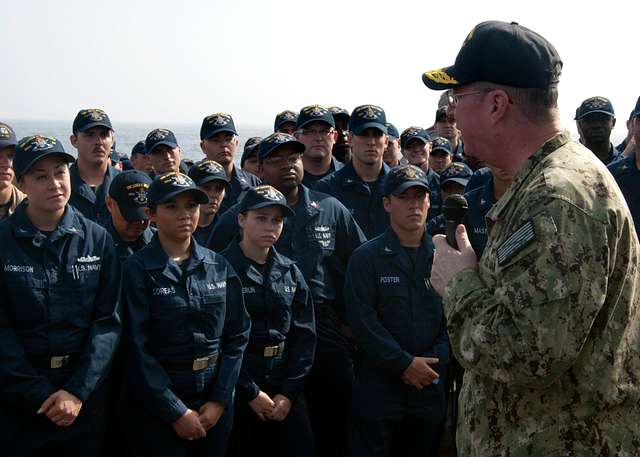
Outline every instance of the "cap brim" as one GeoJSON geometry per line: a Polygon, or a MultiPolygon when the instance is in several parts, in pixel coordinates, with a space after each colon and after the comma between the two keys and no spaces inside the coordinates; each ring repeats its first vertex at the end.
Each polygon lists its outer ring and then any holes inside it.
{"type": "Polygon", "coordinates": [[[606,114],[612,117],[615,117],[615,114],[609,111],[603,110],[599,110],[595,109],[597,110],[592,110],[581,114],[579,117],[575,117],[574,120],[579,120],[590,114],[597,113],[601,113],[606,114]]]}
{"type": "Polygon", "coordinates": [[[452,178],[449,178],[441,182],[441,187],[445,185],[444,184],[451,182],[453,182],[461,185],[465,188],[469,181],[469,179],[459,178],[454,178],[456,177],[452,178]]]}
{"type": "Polygon", "coordinates": [[[631,114],[629,118],[630,120],[636,117],[640,116],[640,109],[639,109],[631,112],[631,114]]]}
{"type": "Polygon", "coordinates": [[[96,121],[98,122],[93,122],[85,125],[81,128],[78,129],[79,132],[84,132],[94,127],[103,127],[108,128],[108,129],[113,131],[113,127],[108,123],[100,121],[96,121]]]}
{"type": "Polygon", "coordinates": [[[196,198],[196,201],[201,204],[209,203],[209,199],[206,193],[200,189],[194,188],[185,188],[170,193],[166,195],[157,202],[157,204],[162,204],[172,200],[179,195],[186,192],[192,192],[196,198]]]}
{"type": "Polygon", "coordinates": [[[460,77],[456,75],[455,66],[450,66],[443,68],[425,72],[422,76],[423,83],[429,88],[433,90],[445,90],[459,87],[469,82],[463,82],[460,77]]]}
{"type": "Polygon", "coordinates": [[[217,176],[207,176],[205,177],[198,181],[197,182],[194,178],[194,181],[198,187],[199,186],[206,184],[210,182],[217,181],[223,182],[226,186],[227,190],[230,186],[230,181],[228,178],[224,178],[217,176]]]}
{"type": "Polygon", "coordinates": [[[304,153],[305,149],[305,145],[301,142],[296,140],[291,140],[277,145],[268,151],[264,154],[260,154],[260,151],[258,151],[258,156],[260,160],[261,160],[267,157],[279,148],[283,146],[288,145],[293,146],[297,153],[304,153]]]}
{"type": "Polygon", "coordinates": [[[412,187],[421,187],[426,189],[431,194],[430,188],[427,184],[419,181],[408,181],[401,184],[394,189],[391,194],[395,196],[398,196],[408,189],[412,187]]]}
{"type": "Polygon", "coordinates": [[[431,153],[432,154],[436,151],[442,151],[449,155],[453,155],[453,152],[448,150],[441,147],[435,147],[437,148],[432,148],[431,153]]]}
{"type": "Polygon", "coordinates": [[[329,120],[317,118],[308,119],[302,123],[296,124],[296,129],[299,129],[313,122],[322,122],[327,124],[330,126],[335,128],[335,121],[332,115],[332,122],[327,121],[329,120]]]}
{"type": "Polygon", "coordinates": [[[237,132],[233,129],[228,127],[222,127],[220,128],[212,131],[207,134],[203,139],[203,140],[207,140],[219,133],[228,132],[226,133],[231,133],[237,136],[237,132]]]}
{"type": "Polygon", "coordinates": [[[389,133],[388,132],[386,125],[376,122],[367,122],[369,123],[362,124],[351,130],[354,134],[359,135],[369,128],[374,128],[380,130],[385,134],[389,133]]]}
{"type": "Polygon", "coordinates": [[[169,141],[162,140],[154,144],[147,152],[147,154],[152,154],[152,152],[158,147],[156,146],[164,145],[168,146],[173,149],[174,148],[178,147],[178,143],[169,141]]]}
{"type": "Polygon", "coordinates": [[[65,152],[55,151],[51,152],[46,152],[42,154],[35,158],[24,167],[19,173],[15,165],[16,163],[14,158],[14,171],[16,175],[16,178],[19,178],[25,174],[39,161],[44,158],[54,156],[59,156],[63,158],[68,163],[73,163],[76,159],[71,155],[65,152]]]}
{"type": "Polygon", "coordinates": [[[245,209],[245,211],[258,209],[270,206],[276,206],[280,207],[283,211],[285,217],[291,216],[295,216],[295,212],[288,206],[280,203],[274,202],[261,202],[245,209]]]}
{"type": "Polygon", "coordinates": [[[4,139],[6,140],[0,140],[0,149],[4,149],[6,147],[15,146],[13,147],[17,146],[17,141],[9,139],[4,139]]]}
{"type": "Polygon", "coordinates": [[[117,202],[120,212],[124,218],[127,222],[144,221],[148,220],[148,217],[145,211],[144,207],[139,207],[135,205],[122,204],[117,202]]]}

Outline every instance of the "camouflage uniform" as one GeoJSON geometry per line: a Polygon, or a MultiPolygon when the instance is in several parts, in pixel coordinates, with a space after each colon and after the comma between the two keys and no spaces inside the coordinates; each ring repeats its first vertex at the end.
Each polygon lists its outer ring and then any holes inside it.
{"type": "Polygon", "coordinates": [[[640,455],[639,379],[640,375],[640,284],[638,268],[639,243],[627,207],[614,179],[586,148],[571,141],[567,132],[551,139],[526,162],[508,190],[487,215],[489,235],[487,245],[477,269],[460,272],[447,285],[444,301],[453,353],[466,371],[461,395],[457,441],[460,456],[640,455]]]}

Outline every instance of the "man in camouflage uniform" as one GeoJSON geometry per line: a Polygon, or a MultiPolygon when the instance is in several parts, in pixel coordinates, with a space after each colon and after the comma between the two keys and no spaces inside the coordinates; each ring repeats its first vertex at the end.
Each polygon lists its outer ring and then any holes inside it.
{"type": "Polygon", "coordinates": [[[640,248],[630,214],[615,181],[595,156],[561,129],[557,107],[557,87],[562,63],[554,47],[541,36],[517,24],[491,21],[477,25],[466,39],[453,66],[425,73],[422,80],[432,89],[451,89],[457,120],[470,153],[491,165],[514,172],[515,180],[487,215],[488,241],[482,257],[478,263],[463,226],[457,226],[458,251],[449,246],[441,234],[433,238],[436,250],[430,281],[443,298],[453,352],[466,371],[461,393],[457,443],[460,456],[566,456],[636,456],[640,447],[640,279],[638,268],[640,248]]]}

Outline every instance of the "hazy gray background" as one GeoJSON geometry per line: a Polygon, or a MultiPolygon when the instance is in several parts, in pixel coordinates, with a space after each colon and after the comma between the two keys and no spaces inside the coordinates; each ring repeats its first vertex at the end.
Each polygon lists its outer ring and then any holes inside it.
{"type": "Polygon", "coordinates": [[[220,111],[232,114],[243,139],[254,134],[269,134],[276,112],[310,104],[339,105],[351,110],[358,104],[371,103],[384,107],[388,117],[400,130],[412,124],[431,126],[439,93],[427,90],[420,80],[422,72],[451,64],[468,31],[478,22],[489,19],[514,20],[541,33],[555,45],[564,61],[560,103],[565,125],[575,132],[573,113],[580,102],[591,95],[609,96],[618,114],[617,140],[627,133],[624,124],[640,92],[640,60],[637,56],[638,16],[633,2],[493,1],[319,1],[136,1],[2,1],[0,119],[13,122],[20,137],[47,126],[67,137],[73,117],[79,109],[98,107],[109,113],[124,153],[138,134],[158,126],[173,129],[189,155],[197,153],[198,127],[203,116],[220,111]]]}

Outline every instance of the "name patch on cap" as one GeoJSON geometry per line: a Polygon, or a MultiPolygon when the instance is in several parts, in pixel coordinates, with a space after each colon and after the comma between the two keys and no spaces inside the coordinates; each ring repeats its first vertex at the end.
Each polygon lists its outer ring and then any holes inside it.
{"type": "Polygon", "coordinates": [[[511,236],[498,247],[497,252],[498,265],[502,266],[528,245],[536,238],[532,222],[528,221],[511,235],[511,236]]]}

